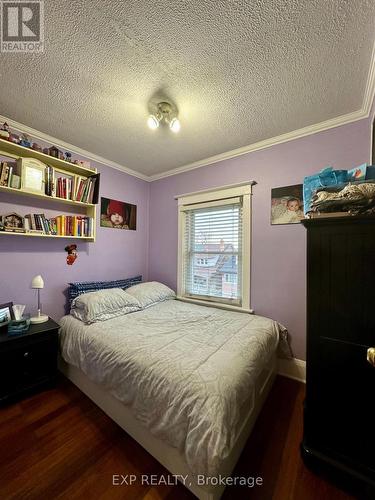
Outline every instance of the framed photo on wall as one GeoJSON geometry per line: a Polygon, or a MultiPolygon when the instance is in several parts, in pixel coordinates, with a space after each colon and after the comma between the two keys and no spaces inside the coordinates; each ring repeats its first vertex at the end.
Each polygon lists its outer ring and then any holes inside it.
{"type": "Polygon", "coordinates": [[[271,225],[288,224],[295,224],[300,222],[300,220],[304,219],[303,206],[303,191],[302,184],[294,185],[271,189],[271,225]]]}
{"type": "Polygon", "coordinates": [[[137,216],[137,206],[135,205],[120,201],[101,197],[101,212],[100,223],[101,227],[105,227],[119,229],[136,230],[137,216]]]}

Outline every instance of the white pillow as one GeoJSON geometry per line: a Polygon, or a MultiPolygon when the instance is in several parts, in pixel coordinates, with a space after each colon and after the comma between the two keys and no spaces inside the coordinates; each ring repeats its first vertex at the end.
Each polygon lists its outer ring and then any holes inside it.
{"type": "Polygon", "coordinates": [[[126,292],[131,295],[138,300],[138,302],[142,308],[146,308],[156,303],[176,298],[176,295],[174,291],[165,285],[161,283],[153,281],[154,282],[149,282],[138,284],[126,289],[126,292]]]}
{"type": "Polygon", "coordinates": [[[87,324],[93,323],[99,321],[104,321],[120,315],[126,314],[140,310],[141,308],[136,298],[119,288],[105,289],[80,295],[73,300],[71,308],[70,314],[76,318],[87,324]]]}

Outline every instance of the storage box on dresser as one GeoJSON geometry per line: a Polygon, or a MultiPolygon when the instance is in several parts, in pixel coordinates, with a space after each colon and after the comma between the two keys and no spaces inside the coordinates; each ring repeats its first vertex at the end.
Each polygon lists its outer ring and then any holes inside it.
{"type": "Polygon", "coordinates": [[[25,395],[53,386],[56,380],[57,370],[58,336],[58,331],[59,325],[49,318],[48,322],[40,324],[31,325],[29,331],[23,334],[14,336],[8,336],[5,332],[0,334],[0,405],[20,398],[25,395]]]}
{"type": "Polygon", "coordinates": [[[302,453],[307,463],[322,469],[350,486],[360,498],[375,498],[375,436],[374,432],[375,414],[374,396],[375,392],[375,368],[367,360],[367,350],[375,344],[375,217],[352,217],[306,220],[302,222],[307,229],[307,358],[304,430],[302,453]]]}

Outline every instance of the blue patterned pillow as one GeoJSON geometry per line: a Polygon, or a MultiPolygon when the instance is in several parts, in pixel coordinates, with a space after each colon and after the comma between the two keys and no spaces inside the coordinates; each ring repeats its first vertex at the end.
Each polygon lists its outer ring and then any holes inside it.
{"type": "Polygon", "coordinates": [[[132,278],[109,281],[83,282],[79,282],[69,283],[68,293],[69,307],[70,309],[70,305],[73,300],[80,295],[85,293],[92,292],[104,289],[119,288],[125,289],[142,282],[142,276],[137,276],[132,278]]]}

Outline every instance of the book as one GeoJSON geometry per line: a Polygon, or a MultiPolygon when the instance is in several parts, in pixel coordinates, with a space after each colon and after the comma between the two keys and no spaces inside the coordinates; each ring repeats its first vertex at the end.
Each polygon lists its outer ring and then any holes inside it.
{"type": "Polygon", "coordinates": [[[47,165],[46,170],[46,175],[45,190],[45,194],[49,196],[53,196],[54,186],[54,171],[53,167],[47,165]]]}
{"type": "Polygon", "coordinates": [[[10,164],[9,169],[7,183],[7,187],[10,187],[11,185],[11,180],[13,173],[13,166],[11,165],[10,164]]]}
{"type": "Polygon", "coordinates": [[[9,171],[9,167],[7,162],[3,162],[2,165],[0,180],[0,186],[4,186],[4,187],[8,185],[8,179],[9,171]]]}
{"type": "Polygon", "coordinates": [[[10,187],[14,189],[20,189],[21,185],[21,177],[13,173],[12,174],[12,175],[10,183],[10,187]]]}

